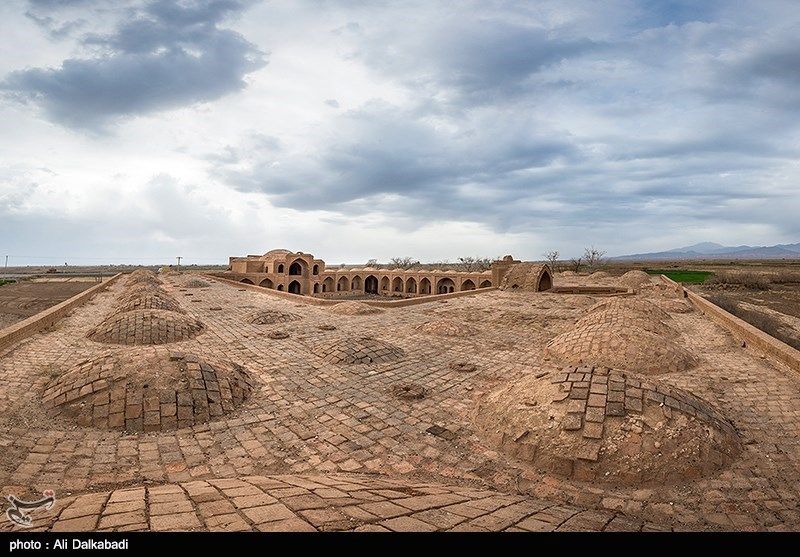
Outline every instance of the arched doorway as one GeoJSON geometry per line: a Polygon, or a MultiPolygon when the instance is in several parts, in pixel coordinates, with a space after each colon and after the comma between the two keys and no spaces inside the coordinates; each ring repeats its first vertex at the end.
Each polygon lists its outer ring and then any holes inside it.
{"type": "Polygon", "coordinates": [[[318,275],[319,273],[319,267],[318,265],[314,265],[312,271],[313,275],[318,275]]]}
{"type": "Polygon", "coordinates": [[[245,278],[240,281],[241,283],[253,285],[254,283],[250,280],[246,278],[245,278]]]}
{"type": "Polygon", "coordinates": [[[422,294],[430,294],[431,292],[431,283],[429,279],[428,278],[424,278],[420,280],[419,287],[419,293],[422,294]]]}
{"type": "Polygon", "coordinates": [[[322,291],[325,292],[332,292],[334,289],[334,282],[332,277],[328,277],[324,279],[322,287],[322,291]]]}
{"type": "Polygon", "coordinates": [[[443,278],[438,281],[437,286],[437,294],[444,294],[454,292],[455,288],[455,284],[453,280],[449,278],[443,278]]]}
{"type": "Polygon", "coordinates": [[[381,285],[381,291],[389,291],[390,281],[388,277],[389,276],[383,276],[381,280],[380,287],[381,285]]]}
{"type": "Polygon", "coordinates": [[[392,291],[402,293],[403,291],[403,281],[401,277],[397,277],[393,279],[392,286],[392,291]]]}
{"type": "Polygon", "coordinates": [[[552,288],[552,278],[550,274],[547,269],[544,269],[539,280],[538,284],[537,291],[543,291],[548,290],[552,288]]]}
{"type": "Polygon", "coordinates": [[[266,278],[260,282],[259,286],[267,288],[274,288],[273,281],[268,278],[266,278]]]}
{"type": "Polygon", "coordinates": [[[409,278],[406,282],[406,292],[409,293],[416,293],[417,291],[417,284],[416,280],[412,277],[413,278],[409,278]]]}
{"type": "Polygon", "coordinates": [[[475,289],[475,285],[473,281],[469,279],[467,279],[462,283],[461,288],[462,291],[473,290],[475,289]]]}
{"type": "Polygon", "coordinates": [[[345,276],[341,276],[337,282],[337,291],[347,291],[349,288],[349,282],[347,277],[345,276]]]}
{"type": "Polygon", "coordinates": [[[320,292],[320,285],[319,283],[315,283],[313,287],[313,293],[317,294],[318,293],[320,292]]]}
{"type": "Polygon", "coordinates": [[[298,259],[291,264],[289,268],[289,276],[305,276],[306,264],[302,259],[298,259]]]}
{"type": "Polygon", "coordinates": [[[277,287],[277,290],[280,291],[284,291],[284,286],[283,284],[279,284],[277,287]]]}
{"type": "Polygon", "coordinates": [[[284,273],[284,265],[282,264],[278,264],[277,266],[276,273],[280,273],[280,274],[284,273]]]}
{"type": "Polygon", "coordinates": [[[295,294],[300,294],[302,293],[302,289],[301,285],[298,281],[294,280],[289,284],[288,289],[289,292],[295,294]]]}
{"type": "Polygon", "coordinates": [[[491,281],[487,280],[484,280],[484,281],[480,283],[480,288],[485,288],[490,287],[492,286],[491,281]]]}
{"type": "Polygon", "coordinates": [[[378,280],[374,275],[370,275],[365,278],[364,284],[364,289],[366,293],[378,294],[378,280]]]}
{"type": "Polygon", "coordinates": [[[359,276],[355,276],[352,280],[351,285],[351,290],[359,291],[362,290],[362,282],[360,277],[359,276]]]}

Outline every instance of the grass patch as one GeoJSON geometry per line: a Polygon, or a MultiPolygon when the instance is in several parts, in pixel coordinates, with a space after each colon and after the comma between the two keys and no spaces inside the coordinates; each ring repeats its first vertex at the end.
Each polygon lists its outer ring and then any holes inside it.
{"type": "Polygon", "coordinates": [[[787,326],[781,320],[770,315],[740,307],[736,301],[723,295],[713,295],[706,298],[719,307],[745,321],[764,332],[796,349],[800,350],[800,340],[792,335],[787,333],[787,326]]]}
{"type": "Polygon", "coordinates": [[[645,272],[652,275],[664,275],[676,282],[692,284],[701,284],[705,282],[707,278],[715,273],[705,271],[698,271],[675,269],[670,270],[658,269],[645,269],[645,272]]]}
{"type": "Polygon", "coordinates": [[[0,286],[2,286],[6,284],[11,284],[17,282],[14,280],[0,279],[0,286]]]}

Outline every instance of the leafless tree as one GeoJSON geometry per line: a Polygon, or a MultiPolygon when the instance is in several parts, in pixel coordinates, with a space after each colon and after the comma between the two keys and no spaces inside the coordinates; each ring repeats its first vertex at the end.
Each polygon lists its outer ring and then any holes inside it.
{"type": "Polygon", "coordinates": [[[581,265],[583,264],[583,258],[579,257],[577,258],[572,258],[570,261],[570,267],[573,272],[578,273],[580,272],[581,265]]]}
{"type": "Polygon", "coordinates": [[[378,263],[378,260],[376,259],[371,259],[367,261],[366,266],[369,267],[377,267],[378,263]]]}
{"type": "Polygon", "coordinates": [[[481,272],[490,268],[492,262],[491,258],[467,256],[469,257],[458,257],[460,270],[471,272],[481,272]]]}
{"type": "Polygon", "coordinates": [[[413,268],[415,266],[420,264],[420,262],[410,257],[395,257],[390,259],[390,264],[396,268],[400,268],[406,270],[413,268]]]}
{"type": "Polygon", "coordinates": [[[604,262],[604,258],[606,251],[599,250],[593,246],[585,248],[583,258],[591,269],[600,265],[604,262]]]}
{"type": "Polygon", "coordinates": [[[560,252],[556,250],[552,250],[544,254],[545,259],[547,260],[551,268],[554,272],[558,270],[558,264],[560,257],[560,252]]]}

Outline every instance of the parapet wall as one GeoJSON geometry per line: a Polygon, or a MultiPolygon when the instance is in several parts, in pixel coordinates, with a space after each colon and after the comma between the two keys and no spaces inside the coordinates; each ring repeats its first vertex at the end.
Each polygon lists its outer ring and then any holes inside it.
{"type": "Polygon", "coordinates": [[[51,326],[64,317],[72,310],[81,305],[115,282],[123,273],[119,273],[105,281],[78,294],[56,305],[26,319],[0,330],[0,351],[3,351],[24,339],[51,326]]]}
{"type": "Polygon", "coordinates": [[[800,372],[800,351],[784,343],[716,305],[699,295],[684,288],[664,275],[661,275],[663,280],[670,284],[682,289],[684,294],[696,308],[735,335],[744,340],[749,348],[755,348],[769,357],[785,364],[795,371],[800,372]]]}
{"type": "MultiPolygon", "coordinates": [[[[406,298],[396,299],[391,301],[375,300],[360,300],[364,304],[376,307],[389,308],[405,307],[477,294],[497,290],[497,287],[487,287],[471,290],[461,291],[445,294],[435,294],[406,298]]],[[[328,299],[304,295],[300,295],[240,282],[214,275],[205,275],[210,279],[220,281],[239,288],[250,290],[306,304],[320,306],[332,306],[347,300],[328,299]]]]}

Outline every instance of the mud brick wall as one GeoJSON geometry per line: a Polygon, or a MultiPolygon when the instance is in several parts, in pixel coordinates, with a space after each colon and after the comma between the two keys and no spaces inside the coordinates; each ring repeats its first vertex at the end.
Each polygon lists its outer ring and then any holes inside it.
{"type": "Polygon", "coordinates": [[[24,339],[51,326],[64,317],[71,311],[107,288],[122,276],[121,272],[107,280],[31,317],[0,330],[0,352],[9,348],[24,339]]]}
{"type": "MultiPolygon", "coordinates": [[[[786,364],[795,371],[800,372],[800,351],[786,344],[739,318],[733,315],[699,295],[683,288],[684,295],[696,308],[735,335],[745,341],[748,347],[757,349],[768,357],[786,364]]],[[[675,286],[682,287],[662,274],[662,279],[675,286]]]]}

